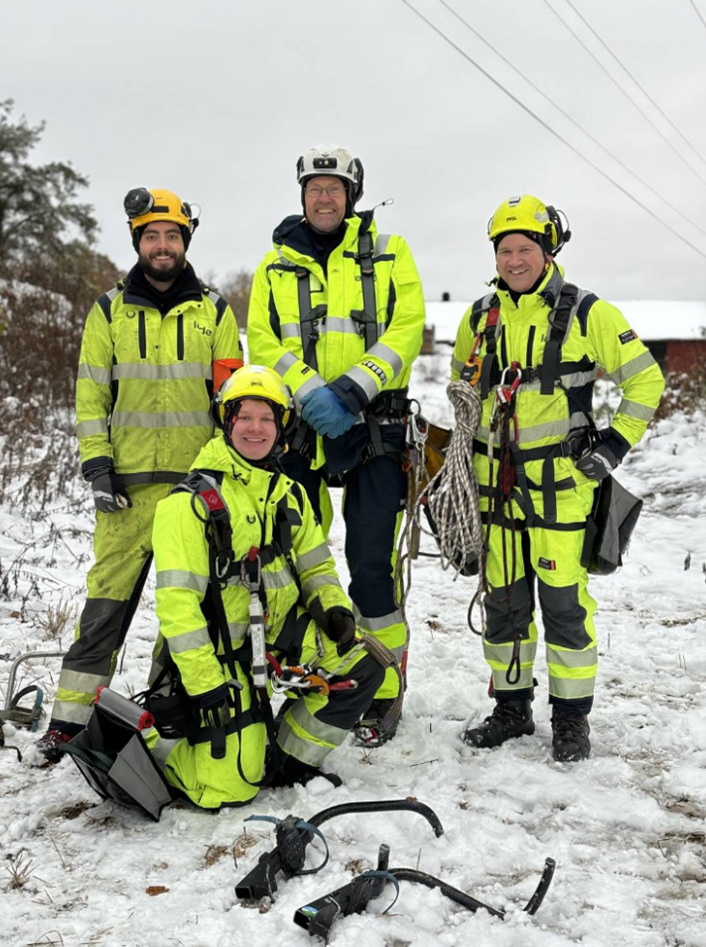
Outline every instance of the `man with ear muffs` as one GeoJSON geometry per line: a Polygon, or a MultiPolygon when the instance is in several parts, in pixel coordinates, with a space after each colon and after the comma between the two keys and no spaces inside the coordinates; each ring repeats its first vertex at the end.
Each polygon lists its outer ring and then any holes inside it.
{"type": "Polygon", "coordinates": [[[49,728],[39,745],[49,763],[59,760],[61,745],[86,726],[98,687],[109,685],[152,561],[152,527],[157,503],[185,476],[199,451],[212,437],[213,425],[209,410],[213,391],[243,363],[243,352],[233,311],[225,300],[201,282],[185,257],[199,221],[189,205],[169,190],[138,188],[129,191],[124,202],[132,244],[139,258],[124,280],[98,298],[88,315],[82,341],[76,389],[77,431],[84,479],[91,485],[96,511],[94,542],[95,563],[88,574],[88,597],[78,623],[76,638],[65,657],[49,728]]]}

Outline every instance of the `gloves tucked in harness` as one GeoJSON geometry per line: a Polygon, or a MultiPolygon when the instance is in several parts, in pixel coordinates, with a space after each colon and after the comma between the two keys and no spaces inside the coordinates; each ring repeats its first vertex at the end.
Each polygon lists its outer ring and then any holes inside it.
{"type": "Polygon", "coordinates": [[[616,431],[610,428],[602,431],[590,431],[575,439],[571,454],[576,466],[587,478],[600,481],[609,476],[618,466],[631,446],[626,439],[616,431]]]}
{"type": "Polygon", "coordinates": [[[229,690],[225,683],[205,693],[191,698],[199,718],[203,724],[208,727],[219,728],[225,725],[231,717],[231,702],[229,690]]]}
{"type": "Polygon", "coordinates": [[[352,643],[356,632],[356,626],[354,616],[348,609],[339,606],[335,606],[325,611],[324,617],[324,630],[329,639],[336,643],[339,655],[344,654],[352,643]]]}
{"type": "Polygon", "coordinates": [[[100,467],[91,472],[90,481],[92,487],[95,509],[104,513],[111,513],[133,506],[126,488],[120,485],[119,479],[113,469],[109,467],[100,467]]]}
{"type": "Polygon", "coordinates": [[[315,389],[303,397],[301,403],[303,420],[313,428],[317,434],[331,438],[339,437],[351,428],[356,420],[356,416],[352,414],[343,402],[327,385],[315,389]]]}

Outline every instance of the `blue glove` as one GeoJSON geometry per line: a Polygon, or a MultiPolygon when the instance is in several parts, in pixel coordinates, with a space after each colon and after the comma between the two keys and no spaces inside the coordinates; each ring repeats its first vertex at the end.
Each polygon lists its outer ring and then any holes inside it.
{"type": "Polygon", "coordinates": [[[328,386],[317,388],[303,397],[301,403],[303,420],[313,428],[317,434],[331,438],[339,437],[352,427],[356,420],[356,416],[352,414],[344,403],[328,386]]]}

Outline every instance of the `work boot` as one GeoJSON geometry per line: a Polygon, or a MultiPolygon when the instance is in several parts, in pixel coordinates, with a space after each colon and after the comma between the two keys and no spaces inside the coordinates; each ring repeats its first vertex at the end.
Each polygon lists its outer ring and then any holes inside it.
{"type": "Polygon", "coordinates": [[[273,788],[291,787],[295,785],[305,785],[314,778],[320,776],[326,779],[336,788],[342,785],[342,780],[335,774],[322,771],[319,767],[313,767],[298,760],[294,757],[280,751],[280,765],[269,785],[273,788]]]}
{"type": "Polygon", "coordinates": [[[553,745],[553,756],[555,761],[562,762],[570,762],[588,759],[591,751],[591,746],[589,737],[590,729],[587,716],[576,711],[561,712],[554,709],[552,717],[553,745]]]}
{"type": "Polygon", "coordinates": [[[44,757],[47,765],[54,765],[60,761],[64,754],[62,749],[64,745],[70,741],[74,734],[68,733],[58,729],[50,729],[40,738],[37,744],[37,748],[44,757]]]}
{"type": "Polygon", "coordinates": [[[499,746],[508,739],[533,734],[535,729],[530,698],[522,700],[497,700],[492,713],[477,727],[466,729],[462,737],[465,743],[481,748],[491,748],[499,746]]]}
{"type": "Polygon", "coordinates": [[[401,716],[401,703],[397,714],[385,724],[385,719],[389,714],[398,698],[391,699],[377,699],[373,700],[368,710],[358,722],[353,727],[354,738],[357,743],[367,748],[373,748],[378,747],[392,740],[395,735],[401,716]]]}

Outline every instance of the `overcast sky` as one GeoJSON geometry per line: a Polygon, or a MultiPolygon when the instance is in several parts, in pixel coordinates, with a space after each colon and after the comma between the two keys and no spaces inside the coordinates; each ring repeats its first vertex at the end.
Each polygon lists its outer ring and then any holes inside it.
{"type": "MultiPolygon", "coordinates": [[[[692,250],[564,145],[397,0],[201,1],[172,0],[161,4],[91,0],[0,1],[0,98],[15,98],[15,114],[48,124],[35,161],[69,160],[91,179],[88,195],[102,227],[98,247],[126,269],[134,260],[122,207],[124,193],[134,186],[165,187],[202,206],[202,225],[195,236],[190,257],[200,275],[254,268],[271,244],[273,226],[300,207],[294,169],[297,157],[312,144],[338,141],[362,159],[366,170],[363,208],[394,196],[394,206],[377,209],[376,218],[382,232],[399,232],[409,240],[430,300],[447,290],[457,299],[481,296],[495,266],[484,228],[495,207],[508,196],[530,192],[566,211],[575,237],[560,256],[570,279],[608,299],[706,299],[706,236],[683,218],[684,213],[706,231],[706,166],[630,82],[564,0],[449,0],[460,14],[569,114],[677,209],[670,207],[631,177],[528,85],[435,0],[410,0],[522,102],[701,251],[692,250]],[[569,23],[670,138],[676,154],[621,93],[552,12],[550,5],[569,23]]],[[[571,0],[699,152],[706,157],[706,27],[689,0],[571,0]]],[[[694,1],[706,21],[706,0],[694,1]]]]}

